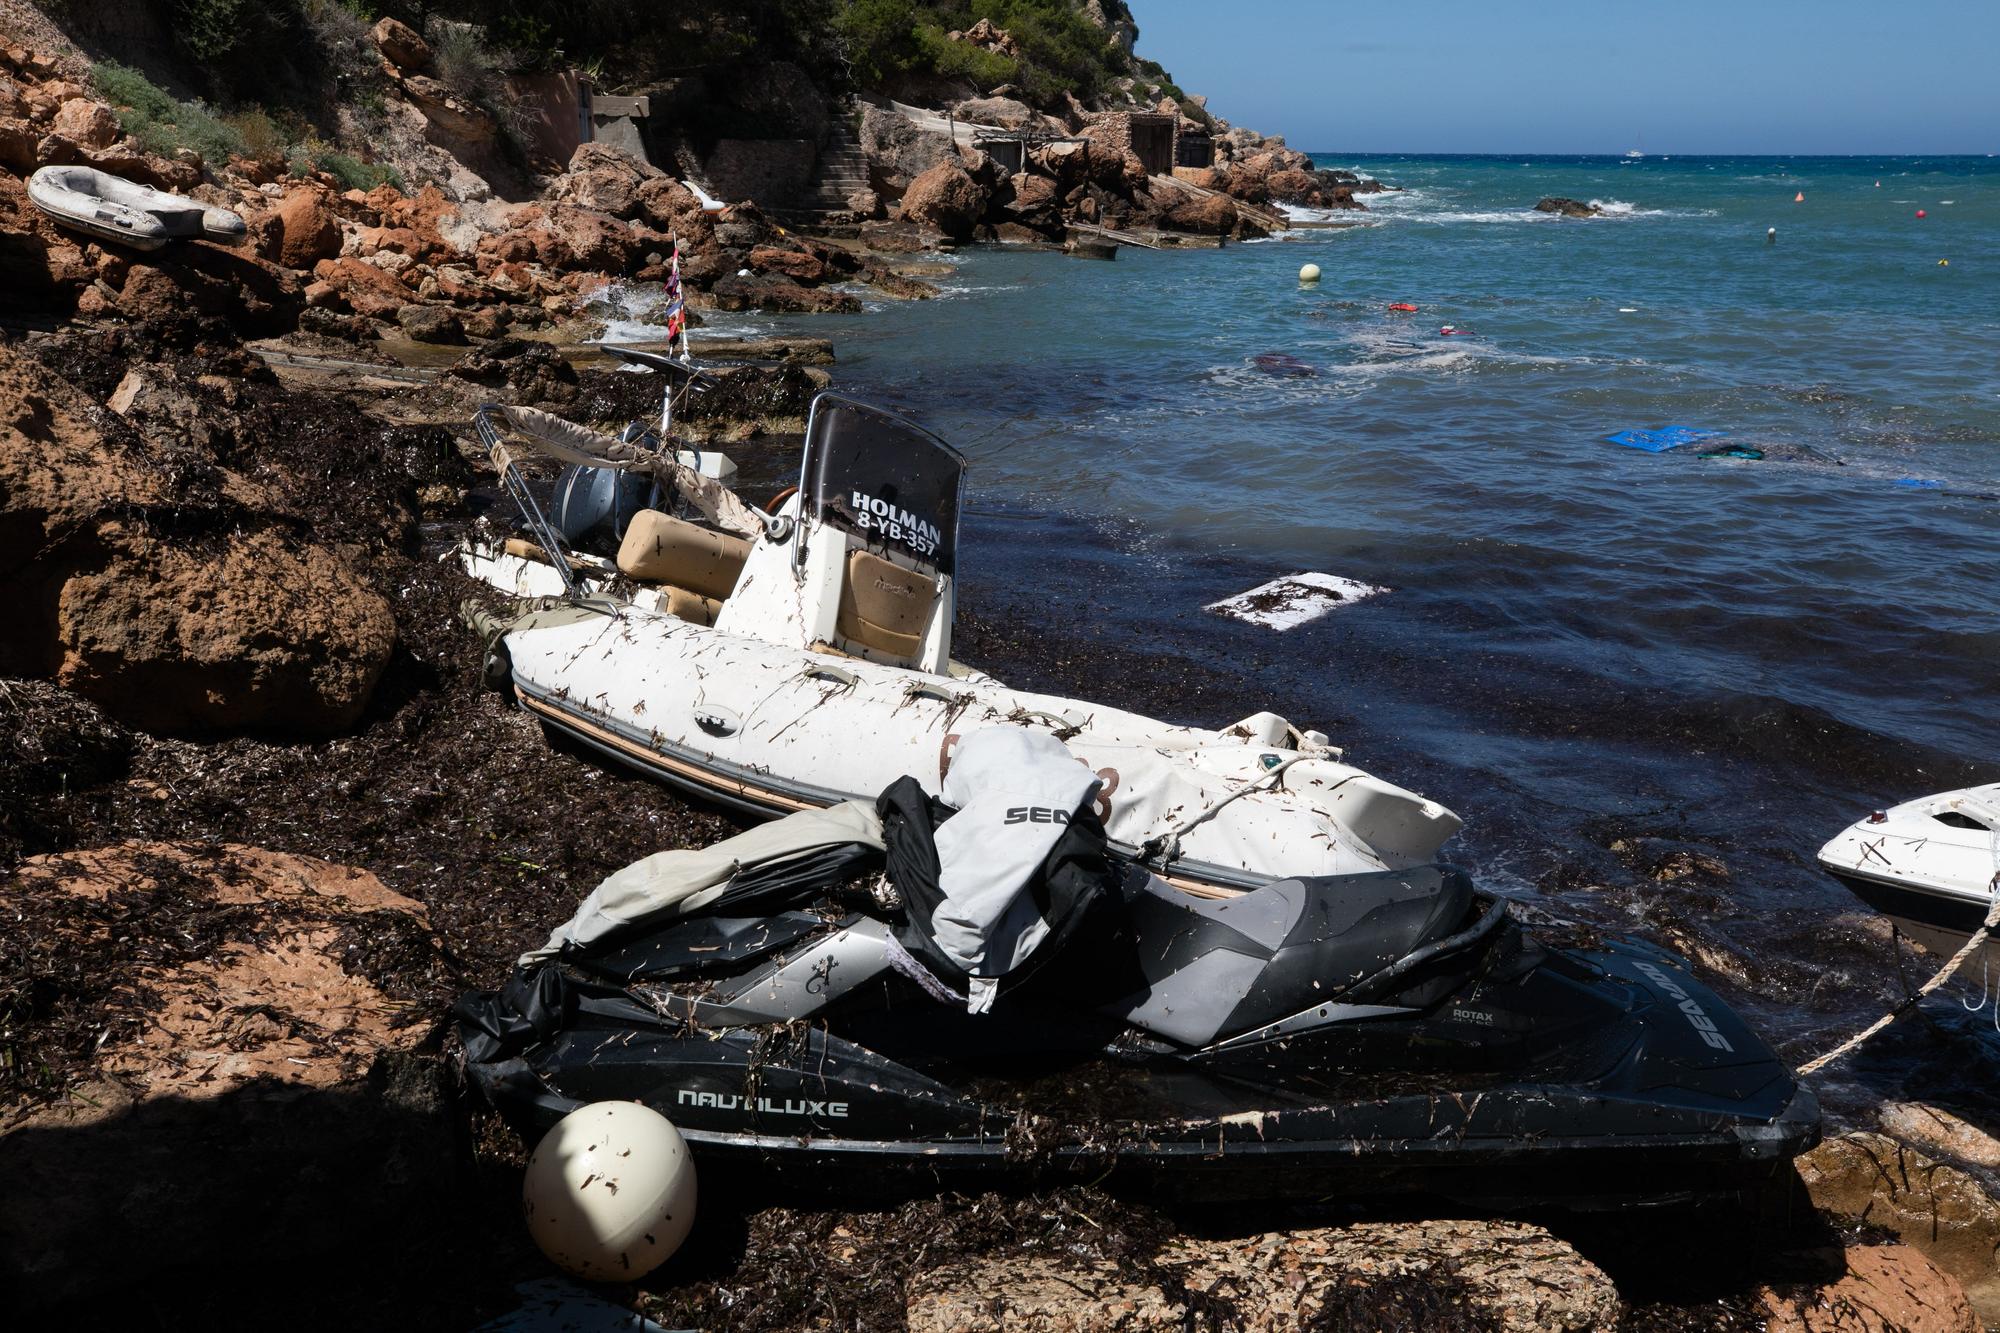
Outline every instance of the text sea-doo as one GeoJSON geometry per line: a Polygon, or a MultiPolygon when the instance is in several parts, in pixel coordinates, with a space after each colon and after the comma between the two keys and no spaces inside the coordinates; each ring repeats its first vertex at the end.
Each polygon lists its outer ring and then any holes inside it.
{"type": "Polygon", "coordinates": [[[958,737],[975,726],[1012,725],[1060,737],[1101,781],[1099,811],[1117,851],[1149,857],[1174,882],[1197,889],[1231,891],[1285,876],[1346,874],[1426,864],[1461,823],[1448,809],[1345,763],[1326,737],[1263,711],[1217,733],[1168,723],[1086,701],[1014,690],[950,660],[962,456],[919,427],[849,399],[822,393],[813,404],[797,491],[762,513],[675,459],[653,431],[632,427],[621,441],[527,409],[482,408],[478,422],[529,523],[530,535],[466,541],[457,554],[467,572],[516,598],[509,613],[481,615],[490,672],[551,727],[654,775],[763,815],[869,798],[899,776],[913,773],[932,792],[944,781],[958,737]],[[545,520],[510,462],[503,433],[570,464],[545,520]],[[586,553],[594,535],[611,559],[586,553]]]}
{"type": "Polygon", "coordinates": [[[968,736],[941,803],[904,778],[878,800],[795,814],[700,851],[659,853],[608,878],[500,991],[465,996],[457,1010],[470,1073],[489,1099],[531,1139],[580,1103],[639,1099],[673,1119],[700,1158],[824,1176],[838,1167],[925,1183],[1070,1168],[1109,1171],[1180,1194],[1248,1198],[1414,1188],[1470,1199],[1673,1197],[1746,1186],[1818,1141],[1818,1104],[1757,1036],[1673,956],[1629,939],[1569,950],[1536,943],[1460,872],[1441,866],[1273,882],[1230,899],[1199,899],[1107,854],[1087,775],[1047,736],[993,728],[968,736]]]}
{"type": "MultiPolygon", "coordinates": [[[[1950,791],[1910,801],[1869,815],[1846,829],[1820,849],[1818,862],[1870,906],[1888,916],[1898,928],[1924,947],[1946,957],[1956,952],[1983,923],[2000,888],[2000,782],[1950,791]]],[[[1987,958],[2000,964],[2000,941],[1988,940],[1987,958]]]]}

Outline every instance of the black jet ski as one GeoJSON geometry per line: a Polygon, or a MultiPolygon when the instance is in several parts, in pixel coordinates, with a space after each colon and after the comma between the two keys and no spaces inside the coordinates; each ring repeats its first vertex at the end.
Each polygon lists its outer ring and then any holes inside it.
{"type": "Polygon", "coordinates": [[[1270,1198],[1418,1189],[1476,1201],[1671,1199],[1748,1187],[1819,1141],[1819,1110],[1811,1091],[1675,956],[1628,938],[1565,949],[1539,944],[1461,871],[1443,866],[1275,882],[1231,898],[1197,898],[1106,852],[1093,805],[992,804],[993,834],[1039,835],[1046,850],[967,965],[966,926],[981,916],[960,872],[989,873],[996,856],[950,826],[989,813],[979,801],[957,812],[905,778],[878,801],[802,812],[698,852],[663,852],[609,878],[501,990],[463,997],[457,1020],[471,1078],[530,1142],[579,1104],[638,1099],[671,1118],[704,1163],[754,1164],[807,1178],[954,1183],[1074,1169],[1195,1197],[1270,1198]]]}

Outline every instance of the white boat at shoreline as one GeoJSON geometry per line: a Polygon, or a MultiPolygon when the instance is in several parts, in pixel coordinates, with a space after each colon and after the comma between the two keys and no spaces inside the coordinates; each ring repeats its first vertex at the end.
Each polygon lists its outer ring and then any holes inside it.
{"type": "MultiPolygon", "coordinates": [[[[1930,795],[1869,814],[1828,842],[1818,855],[1819,864],[1923,947],[1944,957],[1954,954],[1984,922],[2000,889],[2000,782],[1930,795]]],[[[1989,940],[1984,951],[1989,962],[2000,963],[2000,941],[1989,940]]]]}
{"type": "Polygon", "coordinates": [[[950,659],[962,456],[915,424],[826,392],[813,402],[798,485],[758,511],[632,429],[618,441],[521,408],[482,408],[479,425],[527,521],[528,533],[467,538],[455,553],[464,570],[510,599],[505,608],[472,614],[488,643],[488,675],[549,726],[610,758],[742,810],[768,815],[875,796],[904,773],[938,791],[959,738],[978,727],[1046,729],[1101,779],[1096,808],[1116,852],[1148,861],[1173,882],[1197,892],[1233,893],[1276,878],[1400,869],[1428,862],[1461,822],[1446,808],[1347,764],[1327,737],[1260,710],[1219,732],[1177,725],[1088,701],[1016,690],[950,659]],[[553,523],[543,517],[513,464],[503,433],[569,462],[553,523]],[[607,522],[617,543],[609,559],[564,549],[607,522]],[[647,488],[679,490],[685,517],[667,512],[677,502],[647,488]]]}

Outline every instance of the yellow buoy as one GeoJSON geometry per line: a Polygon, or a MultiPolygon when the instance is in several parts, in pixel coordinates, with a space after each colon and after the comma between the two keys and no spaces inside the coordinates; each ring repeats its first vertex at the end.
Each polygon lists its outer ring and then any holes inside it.
{"type": "Polygon", "coordinates": [[[1938,266],[1949,266],[1949,260],[1942,258],[1938,261],[1938,266]]]}
{"type": "Polygon", "coordinates": [[[1315,283],[1321,278],[1321,269],[1317,264],[1307,263],[1299,271],[1299,280],[1303,283],[1315,283]]]}

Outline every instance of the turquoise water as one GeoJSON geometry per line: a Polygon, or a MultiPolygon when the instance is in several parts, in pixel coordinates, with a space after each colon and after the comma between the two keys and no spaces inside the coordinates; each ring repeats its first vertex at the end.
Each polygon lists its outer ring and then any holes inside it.
{"type": "Polygon", "coordinates": [[[1820,844],[1867,808],[2000,774],[2000,179],[1994,160],[1325,158],[1408,188],[1369,199],[1363,225],[1185,254],[1123,250],[1115,264],[978,249],[959,258],[946,298],[809,323],[837,338],[842,385],[915,413],[973,455],[962,604],[1072,648],[995,664],[1021,683],[1090,690],[1218,724],[1268,705],[1332,732],[1362,764],[1453,805],[1469,822],[1448,853],[1524,901],[1705,949],[1723,984],[1802,1051],[1888,995],[1888,953],[1810,860],[1820,844]],[[1203,603],[1300,568],[1326,570],[1395,590],[1286,635],[1202,614],[1203,603]],[[1609,432],[1671,424],[1715,428],[1763,462],[1645,453],[1604,442],[1609,432]],[[1659,884],[1632,871],[1631,839],[1707,850],[1730,868],[1727,879],[1659,884]],[[1530,212],[1545,194],[1603,202],[1610,216],[1579,222],[1530,212]],[[1316,289],[1295,280],[1305,261],[1325,272],[1316,289]]]}

